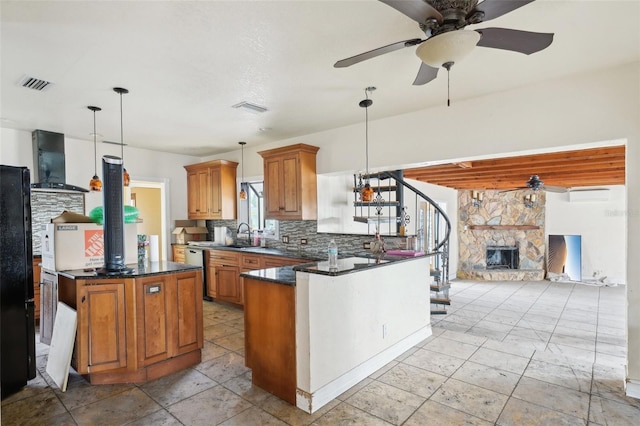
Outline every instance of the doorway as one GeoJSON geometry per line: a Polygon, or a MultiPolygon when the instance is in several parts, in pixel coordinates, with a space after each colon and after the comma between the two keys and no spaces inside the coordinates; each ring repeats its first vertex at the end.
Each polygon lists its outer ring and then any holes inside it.
{"type": "Polygon", "coordinates": [[[132,178],[129,187],[125,188],[125,199],[131,205],[137,208],[139,212],[139,218],[143,221],[138,224],[138,234],[147,234],[147,242],[150,235],[158,235],[159,255],[159,259],[164,262],[167,258],[167,236],[169,231],[167,227],[167,222],[168,200],[166,194],[166,183],[164,179],[160,180],[133,180],[132,178]]]}

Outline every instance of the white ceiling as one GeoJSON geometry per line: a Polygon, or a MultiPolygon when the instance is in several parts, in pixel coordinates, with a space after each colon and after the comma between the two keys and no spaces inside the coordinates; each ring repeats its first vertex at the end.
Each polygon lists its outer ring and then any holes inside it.
{"type": "MultiPolygon", "coordinates": [[[[369,115],[373,120],[446,103],[446,72],[425,86],[411,86],[420,64],[411,47],[341,69],[332,68],[335,61],[397,41],[424,36],[414,22],[390,7],[376,0],[326,1],[299,0],[295,1],[1,1],[1,127],[60,132],[73,138],[92,141],[93,115],[86,107],[93,104],[104,109],[97,113],[97,132],[107,141],[120,142],[119,96],[111,89],[118,86],[131,90],[123,99],[124,141],[129,146],[200,156],[238,149],[240,139],[256,145],[303,135],[364,121],[364,113],[358,106],[366,86],[376,86],[369,115]],[[16,84],[24,74],[56,83],[43,93],[16,84]],[[253,114],[230,107],[244,100],[269,108],[265,114],[253,114]]],[[[452,102],[565,76],[640,60],[640,4],[637,0],[574,1],[538,0],[499,18],[470,28],[501,27],[556,34],[552,46],[531,56],[479,47],[451,70],[452,102]]]]}

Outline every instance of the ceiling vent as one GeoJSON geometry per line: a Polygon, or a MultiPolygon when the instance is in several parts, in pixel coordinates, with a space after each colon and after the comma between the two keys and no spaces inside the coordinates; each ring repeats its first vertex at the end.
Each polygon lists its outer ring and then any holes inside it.
{"type": "Polygon", "coordinates": [[[49,88],[55,84],[44,80],[29,76],[25,75],[20,80],[18,84],[23,87],[39,91],[45,91],[49,89],[49,88]]]}
{"type": "Polygon", "coordinates": [[[239,108],[255,114],[267,112],[267,108],[265,107],[250,103],[251,102],[249,102],[244,101],[239,103],[232,106],[232,108],[239,108]]]}

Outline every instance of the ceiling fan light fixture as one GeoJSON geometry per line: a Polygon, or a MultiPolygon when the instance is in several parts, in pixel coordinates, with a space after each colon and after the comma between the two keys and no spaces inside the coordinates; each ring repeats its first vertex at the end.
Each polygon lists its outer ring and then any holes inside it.
{"type": "Polygon", "coordinates": [[[457,62],[470,53],[479,41],[481,36],[478,32],[469,30],[458,30],[443,33],[432,37],[421,43],[416,50],[416,54],[423,62],[432,67],[438,68],[449,62],[457,62]]]}

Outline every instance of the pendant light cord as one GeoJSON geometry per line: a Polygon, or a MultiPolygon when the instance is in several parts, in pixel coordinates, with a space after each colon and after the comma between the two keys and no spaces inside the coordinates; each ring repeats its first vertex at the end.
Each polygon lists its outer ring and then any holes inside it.
{"type": "MultiPolygon", "coordinates": [[[[366,182],[369,183],[369,153],[368,144],[369,146],[368,137],[368,106],[366,106],[365,109],[365,132],[366,154],[366,182]]],[[[365,90],[365,96],[368,101],[368,94],[366,88],[365,90]]]]}
{"type": "Polygon", "coordinates": [[[93,121],[94,149],[94,176],[97,176],[97,147],[96,136],[97,138],[96,129],[96,109],[93,109],[93,121]]]}
{"type": "Polygon", "coordinates": [[[123,128],[123,113],[122,92],[120,92],[120,114],[121,134],[121,157],[123,166],[124,168],[124,155],[123,128]]]}

